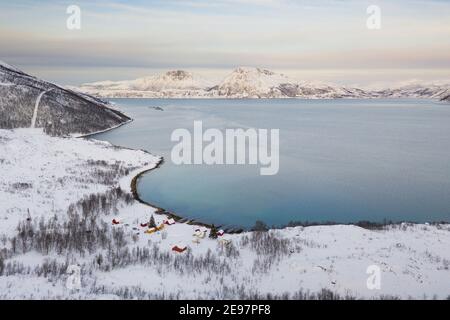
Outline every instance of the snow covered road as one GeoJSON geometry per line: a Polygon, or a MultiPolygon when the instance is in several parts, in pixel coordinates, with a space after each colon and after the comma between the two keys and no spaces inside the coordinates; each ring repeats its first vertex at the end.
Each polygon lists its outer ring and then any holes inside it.
{"type": "Polygon", "coordinates": [[[43,96],[45,94],[53,90],[51,89],[44,91],[39,94],[36,100],[34,108],[33,115],[30,128],[33,129],[35,128],[36,121],[39,108],[39,106],[41,99],[43,96]]]}

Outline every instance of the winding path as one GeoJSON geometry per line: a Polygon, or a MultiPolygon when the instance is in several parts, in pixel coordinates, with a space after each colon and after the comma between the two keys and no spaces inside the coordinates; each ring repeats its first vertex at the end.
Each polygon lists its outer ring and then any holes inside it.
{"type": "Polygon", "coordinates": [[[39,105],[41,99],[44,94],[49,92],[50,91],[54,89],[50,89],[45,91],[44,91],[40,93],[36,100],[34,110],[32,119],[30,128],[35,128],[35,127],[37,116],[39,105]]]}

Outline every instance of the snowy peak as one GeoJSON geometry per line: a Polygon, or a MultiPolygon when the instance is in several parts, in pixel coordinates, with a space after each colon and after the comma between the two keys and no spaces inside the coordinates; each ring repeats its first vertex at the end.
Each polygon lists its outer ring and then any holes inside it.
{"type": "Polygon", "coordinates": [[[155,77],[150,77],[146,78],[150,84],[150,89],[158,90],[165,89],[198,89],[202,87],[194,78],[194,76],[192,73],[182,70],[175,70],[173,71],[168,71],[155,77]]]}
{"type": "Polygon", "coordinates": [[[127,97],[129,93],[133,97],[133,93],[139,96],[146,92],[152,93],[156,96],[160,95],[163,96],[169,96],[181,90],[186,91],[206,90],[211,85],[207,81],[192,73],[182,70],[172,70],[161,74],[139,78],[134,80],[118,81],[106,81],[83,84],[77,90],[106,97],[117,96],[127,97]]]}
{"type": "Polygon", "coordinates": [[[289,78],[282,74],[278,74],[269,70],[257,68],[244,67],[240,67],[235,70],[223,80],[220,86],[223,86],[233,84],[241,84],[266,86],[267,87],[272,86],[276,86],[282,83],[290,82],[289,78]]]}
{"type": "Polygon", "coordinates": [[[283,96],[282,92],[279,90],[279,86],[284,83],[288,83],[291,81],[285,75],[276,73],[269,70],[257,68],[245,67],[239,67],[230,74],[218,85],[217,90],[219,96],[238,97],[254,97],[258,98],[265,97],[279,97],[283,96]]]}
{"type": "Polygon", "coordinates": [[[272,76],[276,75],[276,73],[266,69],[257,68],[253,67],[237,67],[231,74],[231,75],[235,75],[260,76],[272,76]]]}
{"type": "Polygon", "coordinates": [[[335,98],[358,97],[366,97],[367,93],[361,90],[351,88],[349,89],[328,84],[316,82],[300,82],[290,78],[283,74],[274,72],[266,69],[245,67],[239,67],[223,80],[221,84],[216,88],[218,96],[233,98],[335,98]]]}
{"type": "Polygon", "coordinates": [[[139,86],[139,78],[136,82],[137,88],[139,90],[148,90],[152,91],[167,90],[178,90],[183,89],[196,90],[205,89],[208,85],[206,81],[202,79],[198,76],[193,74],[193,73],[182,70],[176,70],[172,71],[168,71],[165,73],[158,75],[154,77],[149,77],[140,79],[147,84],[143,87],[139,86]]]}

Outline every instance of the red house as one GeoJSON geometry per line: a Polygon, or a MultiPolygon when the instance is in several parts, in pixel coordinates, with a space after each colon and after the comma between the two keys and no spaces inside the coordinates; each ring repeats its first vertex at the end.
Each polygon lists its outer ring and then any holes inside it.
{"type": "Polygon", "coordinates": [[[171,219],[165,220],[164,221],[165,224],[168,225],[172,225],[176,223],[174,219],[172,217],[171,219]]]}
{"type": "Polygon", "coordinates": [[[187,247],[183,247],[181,248],[177,246],[174,246],[172,249],[172,251],[177,251],[175,252],[181,253],[185,251],[186,249],[187,251],[187,247]]]}

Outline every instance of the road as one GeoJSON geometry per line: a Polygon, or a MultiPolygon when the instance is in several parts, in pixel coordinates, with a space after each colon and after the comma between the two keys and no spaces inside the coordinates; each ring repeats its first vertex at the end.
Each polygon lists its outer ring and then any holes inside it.
{"type": "Polygon", "coordinates": [[[32,119],[30,128],[35,128],[35,127],[40,101],[43,95],[54,89],[50,89],[45,91],[44,91],[40,93],[36,100],[34,110],[32,119]]]}

